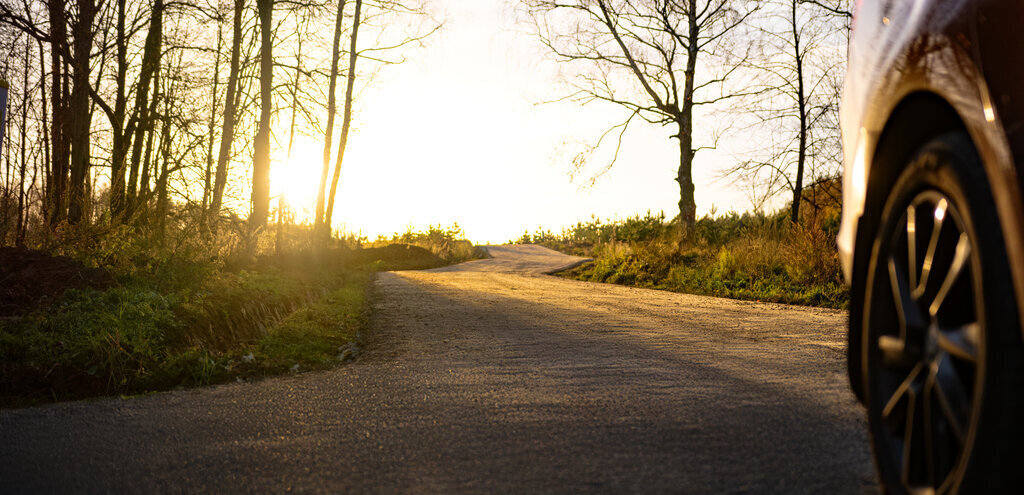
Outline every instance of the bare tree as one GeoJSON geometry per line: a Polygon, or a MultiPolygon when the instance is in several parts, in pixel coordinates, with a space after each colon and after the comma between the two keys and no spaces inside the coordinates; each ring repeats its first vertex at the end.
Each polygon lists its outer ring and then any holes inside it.
{"type": "Polygon", "coordinates": [[[327,205],[324,215],[323,225],[330,226],[332,218],[340,173],[348,138],[351,122],[354,84],[356,73],[356,64],[359,54],[357,50],[358,33],[361,20],[362,0],[355,0],[355,11],[353,17],[353,25],[350,38],[349,63],[343,114],[343,121],[334,171],[327,205]]]}
{"type": "MultiPolygon", "coordinates": [[[[22,242],[29,222],[52,232],[29,233],[29,242],[60,241],[51,230],[62,223],[134,224],[145,228],[139,232],[159,232],[161,225],[187,210],[238,213],[245,198],[253,202],[251,225],[259,227],[269,215],[269,158],[286,144],[273,139],[288,133],[288,148],[300,146],[296,133],[323,132],[316,110],[327,93],[329,51],[321,49],[331,34],[323,25],[333,21],[340,26],[358,17],[359,27],[338,30],[337,37],[355,35],[350,46],[367,45],[356,50],[337,49],[334,78],[347,76],[345,96],[330,113],[346,113],[327,140],[335,139],[341,126],[342,151],[353,123],[354,99],[381,66],[402,61],[401,46],[421,40],[424,33],[401,16],[415,11],[421,0],[362,0],[359,14],[321,2],[310,0],[230,0],[222,17],[219,1],[171,2],[164,0],[0,0],[0,76],[19,86],[12,90],[12,119],[0,165],[0,243],[22,242]],[[285,128],[273,112],[291,106],[291,127],[285,128]],[[293,71],[274,86],[273,69],[293,71]],[[295,56],[296,38],[285,35],[293,26],[299,34],[299,54],[295,56]],[[360,72],[344,63],[359,58],[360,72]],[[253,175],[241,173],[251,158],[253,175]]],[[[327,175],[322,209],[333,208],[339,174],[335,171],[332,198],[326,196],[327,175]]]]}
{"type": "Polygon", "coordinates": [[[90,63],[93,44],[95,20],[99,7],[95,0],[78,0],[76,14],[73,18],[72,25],[73,42],[72,47],[72,86],[69,102],[71,158],[68,220],[74,223],[82,221],[85,215],[86,198],[86,187],[90,165],[90,151],[91,145],[89,132],[91,123],[90,100],[90,63]]]}
{"type": "Polygon", "coordinates": [[[50,43],[51,61],[51,98],[52,120],[51,141],[53,148],[49,179],[51,212],[50,219],[52,224],[56,225],[67,218],[67,201],[68,175],[70,168],[70,149],[69,130],[67,126],[69,111],[67,107],[66,88],[64,73],[65,64],[63,55],[67,41],[66,18],[64,12],[64,2],[60,0],[47,0],[47,11],[49,15],[50,33],[40,36],[50,43]]]}
{"type": "Polygon", "coordinates": [[[41,53],[44,42],[49,48],[51,86],[49,95],[51,115],[49,121],[52,126],[47,135],[51,148],[47,165],[47,207],[45,213],[52,226],[67,220],[68,191],[71,154],[71,148],[68,107],[69,79],[67,75],[69,62],[72,58],[67,29],[69,18],[65,11],[65,2],[58,0],[45,0],[46,21],[35,18],[37,6],[25,1],[17,11],[13,4],[0,1],[0,22],[28,34],[39,42],[41,53]]]}
{"type": "MultiPolygon", "coordinates": [[[[125,203],[135,203],[140,189],[137,185],[145,135],[154,132],[155,102],[150,102],[150,87],[156,85],[155,76],[158,71],[163,50],[163,29],[165,6],[164,0],[154,0],[150,13],[149,29],[145,41],[132,116],[125,127],[125,136],[133,136],[132,146],[125,203]]],[[[117,197],[121,195],[120,184],[123,179],[124,165],[119,162],[125,159],[116,152],[117,148],[116,142],[112,166],[112,177],[111,206],[114,213],[120,213],[117,197]]],[[[129,146],[129,140],[124,138],[124,147],[129,146]]],[[[152,100],[157,99],[154,93],[152,100]]]]}
{"type": "MultiPolygon", "coordinates": [[[[343,105],[342,125],[329,194],[325,195],[333,135],[333,124],[335,109],[335,82],[340,54],[339,48],[344,4],[345,0],[340,0],[336,25],[328,97],[328,117],[325,132],[324,164],[318,193],[316,223],[322,233],[329,234],[342,166],[351,128],[356,82],[360,77],[356,70],[357,60],[363,59],[381,66],[401,63],[405,61],[402,49],[412,44],[420,44],[427,38],[440,30],[442,24],[429,16],[422,4],[405,3],[400,0],[356,0],[351,31],[345,97],[343,105]],[[369,26],[377,29],[377,37],[371,45],[360,49],[358,43],[360,26],[366,26],[369,20],[375,22],[369,26]],[[407,30],[399,36],[386,33],[395,20],[402,17],[412,21],[410,25],[400,28],[407,30]]],[[[364,84],[372,79],[372,74],[362,76],[364,84]]]]}
{"type": "Polygon", "coordinates": [[[853,9],[852,0],[799,0],[799,3],[813,5],[825,12],[825,13],[845,19],[847,23],[853,18],[853,9]]]}
{"type": "Polygon", "coordinates": [[[322,172],[318,191],[314,223],[317,229],[323,231],[328,224],[324,220],[326,186],[330,168],[330,159],[332,155],[333,131],[336,108],[336,98],[335,94],[340,54],[340,43],[344,16],[345,0],[338,0],[338,5],[333,38],[332,57],[329,72],[329,82],[327,98],[327,120],[324,132],[324,146],[322,172]]]}
{"type": "Polygon", "coordinates": [[[273,108],[272,96],[273,86],[273,48],[272,19],[274,0],[256,0],[259,19],[261,47],[260,52],[260,111],[257,132],[254,143],[254,150],[252,188],[252,210],[250,218],[250,227],[256,228],[265,226],[269,212],[270,192],[270,121],[273,108]]]}
{"type": "Polygon", "coordinates": [[[21,119],[19,133],[20,163],[18,196],[17,219],[15,234],[15,245],[24,246],[27,221],[27,213],[26,202],[27,198],[26,183],[28,160],[28,146],[27,142],[28,132],[28,117],[31,98],[31,90],[29,79],[31,61],[31,43],[26,35],[24,43],[23,73],[21,99],[21,119]]]}
{"type": "Polygon", "coordinates": [[[218,97],[218,87],[220,80],[221,52],[223,45],[223,29],[219,13],[217,17],[217,41],[214,66],[212,77],[211,99],[210,106],[210,115],[208,123],[208,134],[206,168],[204,176],[204,188],[202,208],[207,211],[212,197],[214,161],[213,154],[213,150],[215,139],[215,129],[217,121],[218,97]]]}
{"type": "Polygon", "coordinates": [[[792,196],[790,219],[795,223],[799,222],[805,184],[833,177],[838,173],[841,153],[838,126],[838,99],[842,76],[846,34],[843,28],[850,18],[839,13],[849,2],[834,1],[826,6],[821,3],[803,0],[775,0],[769,3],[760,22],[764,43],[758,56],[751,59],[749,66],[758,73],[763,90],[739,110],[754,118],[755,123],[750,130],[765,136],[768,146],[759,146],[754,158],[744,161],[728,173],[748,182],[761,181],[764,195],[769,197],[780,191],[789,191],[792,196]]]}
{"type": "Polygon", "coordinates": [[[245,0],[234,0],[234,7],[232,19],[232,40],[229,67],[228,81],[224,99],[225,101],[221,137],[210,210],[214,215],[219,214],[222,204],[225,186],[227,182],[228,168],[235,129],[236,119],[236,104],[239,80],[239,75],[241,70],[240,57],[241,44],[243,35],[242,28],[242,17],[245,5],[245,0]]]}
{"type": "Polygon", "coordinates": [[[600,138],[598,145],[611,132],[618,131],[620,146],[623,135],[636,117],[658,126],[675,126],[679,149],[679,162],[675,179],[679,187],[679,221],[684,238],[692,233],[697,218],[692,173],[695,154],[703,148],[694,146],[694,110],[746,93],[726,85],[746,55],[737,56],[731,48],[729,36],[738,33],[760,3],[756,1],[711,0],[528,0],[528,8],[541,41],[559,61],[573,65],[578,70],[570,81],[574,89],[569,98],[582,104],[605,102],[622,106],[630,112],[627,120],[613,127],[600,138]]]}

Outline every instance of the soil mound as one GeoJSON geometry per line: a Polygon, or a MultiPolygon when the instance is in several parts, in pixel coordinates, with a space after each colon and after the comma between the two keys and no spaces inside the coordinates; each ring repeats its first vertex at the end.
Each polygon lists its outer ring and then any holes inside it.
{"type": "Polygon", "coordinates": [[[42,251],[24,248],[0,247],[0,317],[21,315],[40,305],[53,300],[70,288],[104,288],[113,285],[113,280],[109,273],[101,269],[87,267],[68,257],[54,256],[42,251]]]}
{"type": "Polygon", "coordinates": [[[257,257],[257,264],[264,266],[271,265],[294,273],[299,272],[334,270],[341,268],[369,267],[375,270],[416,270],[436,268],[448,265],[449,263],[429,250],[418,246],[397,243],[381,246],[350,249],[346,247],[332,248],[323,251],[305,250],[257,257]]]}

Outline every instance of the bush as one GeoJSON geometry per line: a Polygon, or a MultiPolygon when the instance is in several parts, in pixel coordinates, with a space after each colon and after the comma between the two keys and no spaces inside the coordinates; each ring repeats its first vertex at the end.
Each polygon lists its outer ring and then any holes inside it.
{"type": "Polygon", "coordinates": [[[417,232],[410,229],[401,234],[395,233],[389,238],[385,236],[379,236],[369,247],[383,247],[393,244],[404,244],[419,247],[429,251],[441,259],[444,264],[452,264],[487,257],[486,251],[465,239],[464,233],[457,223],[449,227],[431,226],[424,232],[417,232]]]}

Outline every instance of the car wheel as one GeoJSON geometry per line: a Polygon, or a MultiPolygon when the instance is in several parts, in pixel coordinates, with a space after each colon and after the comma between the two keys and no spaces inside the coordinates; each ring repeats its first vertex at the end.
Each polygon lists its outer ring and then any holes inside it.
{"type": "Polygon", "coordinates": [[[1017,412],[1021,339],[1004,242],[990,190],[971,141],[962,132],[941,136],[922,147],[893,187],[885,203],[880,224],[873,243],[864,298],[862,356],[869,429],[878,473],[888,493],[945,493],[989,491],[1014,484],[1016,476],[1003,468],[1010,459],[1020,464],[1020,426],[1012,419],[1017,412]]]}

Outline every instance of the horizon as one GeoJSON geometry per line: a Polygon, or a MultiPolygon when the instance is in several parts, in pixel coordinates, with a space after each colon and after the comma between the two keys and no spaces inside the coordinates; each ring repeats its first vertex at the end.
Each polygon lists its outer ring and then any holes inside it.
{"type": "MultiPolygon", "coordinates": [[[[665,127],[637,124],[628,132],[617,164],[588,188],[585,183],[594,166],[584,171],[582,179],[570,180],[572,154],[585,142],[591,142],[624,114],[616,106],[595,104],[583,107],[571,102],[543,103],[564,97],[558,72],[564,69],[550,59],[506,3],[465,0],[443,0],[438,4],[446,13],[445,29],[425,41],[403,64],[387,67],[354,107],[357,113],[341,177],[333,227],[341,233],[369,237],[458,224],[468,239],[483,243],[503,243],[540,228],[556,232],[591,218],[614,219],[665,211],[667,219],[677,215],[679,192],[674,179],[678,162],[678,145],[665,127]]],[[[732,158],[727,153],[710,150],[699,153],[694,171],[699,217],[712,211],[746,211],[752,206],[742,191],[717,176],[732,158]]],[[[305,154],[314,158],[301,176],[318,180],[323,141],[310,138],[305,154]]]]}

